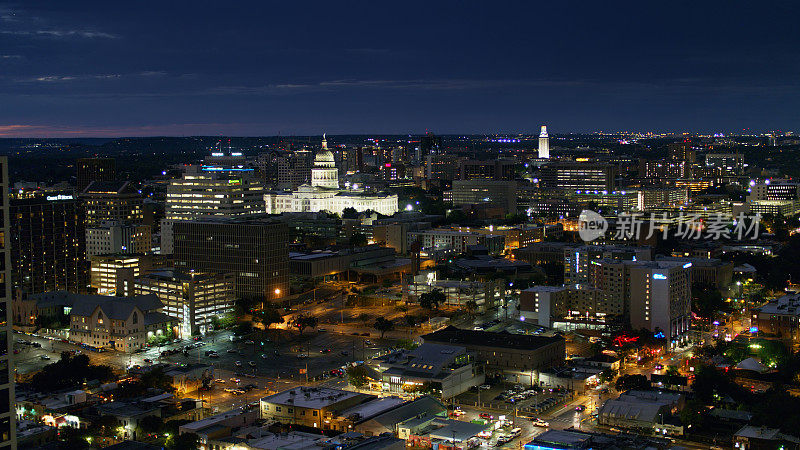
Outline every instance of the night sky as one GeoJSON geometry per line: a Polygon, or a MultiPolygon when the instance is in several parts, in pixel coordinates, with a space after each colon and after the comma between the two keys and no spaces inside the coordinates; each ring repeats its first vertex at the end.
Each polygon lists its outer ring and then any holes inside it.
{"type": "Polygon", "coordinates": [[[98,1],[36,1],[0,2],[0,136],[273,135],[277,134],[436,133],[534,132],[544,123],[554,133],[589,131],[741,131],[796,130],[800,113],[800,7],[796,1],[646,1],[478,1],[258,1],[98,1]]]}

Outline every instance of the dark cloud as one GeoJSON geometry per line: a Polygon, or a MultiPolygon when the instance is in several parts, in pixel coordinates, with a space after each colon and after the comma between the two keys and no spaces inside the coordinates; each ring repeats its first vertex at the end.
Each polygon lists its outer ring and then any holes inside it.
{"type": "Polygon", "coordinates": [[[540,123],[549,123],[554,131],[629,129],[686,130],[791,129],[797,120],[800,27],[793,22],[800,8],[795,2],[773,2],[769,6],[744,1],[672,2],[489,2],[444,0],[437,2],[372,3],[248,1],[222,5],[211,1],[59,2],[30,0],[0,4],[0,129],[0,133],[127,134],[253,134],[337,132],[418,132],[427,128],[445,132],[534,131],[540,123]]]}

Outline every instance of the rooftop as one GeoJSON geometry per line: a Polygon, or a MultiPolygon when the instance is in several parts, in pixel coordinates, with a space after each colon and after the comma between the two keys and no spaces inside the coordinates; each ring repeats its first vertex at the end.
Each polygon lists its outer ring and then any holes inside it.
{"type": "Polygon", "coordinates": [[[336,389],[316,387],[303,387],[301,386],[281,392],[262,398],[260,402],[266,402],[275,404],[288,405],[290,404],[298,407],[318,409],[325,408],[345,400],[360,396],[367,399],[375,397],[369,395],[348,391],[336,389]]]}
{"type": "Polygon", "coordinates": [[[491,332],[459,329],[453,326],[449,326],[433,333],[421,336],[424,342],[445,343],[457,345],[508,348],[523,350],[534,350],[544,346],[559,342],[564,342],[563,337],[550,337],[529,335],[513,334],[504,331],[500,332],[491,332]]]}

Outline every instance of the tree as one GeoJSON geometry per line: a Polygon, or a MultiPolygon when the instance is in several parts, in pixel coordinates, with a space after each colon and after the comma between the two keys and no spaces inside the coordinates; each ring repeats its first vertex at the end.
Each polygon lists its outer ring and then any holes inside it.
{"type": "Polygon", "coordinates": [[[394,329],[394,325],[392,321],[384,318],[385,317],[378,317],[375,321],[373,328],[381,332],[381,339],[383,339],[385,333],[394,329]]]}
{"type": "Polygon", "coordinates": [[[422,307],[430,310],[434,309],[438,309],[438,307],[446,302],[446,296],[441,289],[436,288],[429,292],[422,294],[419,299],[419,303],[422,307]]]}
{"type": "Polygon", "coordinates": [[[253,314],[253,320],[256,322],[261,324],[265,329],[269,329],[271,325],[284,323],[284,319],[280,313],[274,308],[269,307],[257,312],[253,314]]]}
{"type": "Polygon", "coordinates": [[[357,366],[352,366],[347,368],[346,372],[348,376],[348,380],[350,384],[357,388],[361,388],[367,385],[367,372],[366,368],[362,364],[357,366]]]}
{"type": "Polygon", "coordinates": [[[468,300],[464,305],[467,312],[469,316],[474,316],[478,308],[478,305],[476,301],[472,300],[468,300]]]}
{"type": "Polygon", "coordinates": [[[348,242],[350,246],[355,247],[359,247],[366,246],[368,243],[367,237],[361,233],[353,233],[350,238],[348,242]]]}
{"type": "Polygon", "coordinates": [[[616,390],[621,391],[633,390],[648,389],[650,388],[650,383],[645,375],[637,374],[631,375],[624,375],[619,377],[616,382],[616,390]]]}
{"type": "Polygon", "coordinates": [[[347,207],[342,210],[342,218],[345,219],[357,219],[358,217],[358,212],[355,208],[351,207],[347,207]]]}
{"type": "Polygon", "coordinates": [[[315,328],[318,323],[318,318],[301,314],[296,316],[291,325],[299,330],[301,335],[306,327],[315,328]]]}
{"type": "Polygon", "coordinates": [[[166,450],[193,450],[199,448],[200,444],[198,435],[194,433],[185,433],[181,434],[172,434],[166,442],[166,450]]]}
{"type": "Polygon", "coordinates": [[[617,374],[617,371],[613,369],[609,368],[606,369],[599,373],[599,379],[601,383],[607,383],[613,381],[617,374]]]}
{"type": "Polygon", "coordinates": [[[415,326],[418,322],[417,317],[414,315],[406,315],[405,317],[405,321],[407,326],[411,327],[415,326]]]}
{"type": "Polygon", "coordinates": [[[146,416],[140,420],[138,424],[142,431],[146,434],[153,434],[160,433],[164,426],[164,423],[161,417],[155,416],[146,416]]]}

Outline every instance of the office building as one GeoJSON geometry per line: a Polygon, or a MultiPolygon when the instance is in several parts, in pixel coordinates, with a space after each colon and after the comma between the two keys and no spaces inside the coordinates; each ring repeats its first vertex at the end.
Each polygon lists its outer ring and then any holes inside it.
{"type": "Polygon", "coordinates": [[[150,253],[152,246],[151,229],[148,225],[113,222],[106,222],[98,226],[86,229],[86,255],[88,259],[96,255],[109,254],[133,254],[150,253]]]}
{"type": "Polygon", "coordinates": [[[420,337],[424,343],[431,343],[464,347],[468,353],[475,354],[475,363],[484,364],[487,370],[487,374],[503,373],[512,381],[527,384],[535,383],[540,371],[563,365],[566,354],[566,344],[564,338],[559,336],[551,337],[470,330],[459,329],[452,326],[448,326],[435,332],[420,337]]]}
{"type": "Polygon", "coordinates": [[[100,295],[132,296],[134,292],[134,280],[152,269],[162,268],[167,261],[160,255],[146,254],[107,254],[91,256],[91,281],[90,286],[100,295]]]}
{"type": "Polygon", "coordinates": [[[652,208],[657,207],[669,206],[670,207],[686,205],[689,201],[688,190],[684,187],[675,187],[673,188],[645,188],[638,191],[637,200],[637,209],[641,211],[646,211],[652,208]]]}
{"type": "Polygon", "coordinates": [[[601,329],[605,327],[612,316],[622,314],[622,307],[618,312],[605,307],[602,303],[602,296],[600,290],[584,285],[566,285],[564,286],[537,286],[523,290],[520,294],[519,310],[522,318],[527,322],[564,331],[570,331],[574,329],[601,329]]]}
{"type": "Polygon", "coordinates": [[[477,179],[490,180],[514,180],[516,176],[516,160],[507,158],[489,160],[481,160],[465,159],[459,161],[459,180],[473,180],[477,179]]]}
{"type": "Polygon", "coordinates": [[[84,158],[78,159],[76,164],[77,168],[77,184],[76,191],[80,193],[94,181],[107,182],[112,182],[116,180],[115,161],[113,158],[104,158],[96,157],[94,158],[84,158]]]}
{"type": "Polygon", "coordinates": [[[199,218],[219,217],[234,217],[251,214],[264,213],[264,187],[262,183],[251,176],[247,172],[227,170],[214,166],[190,166],[180,179],[171,180],[167,190],[165,219],[170,220],[191,220],[199,218]]]}
{"type": "Polygon", "coordinates": [[[541,129],[539,137],[538,152],[538,157],[542,159],[549,159],[550,156],[549,151],[549,136],[547,131],[546,126],[541,126],[541,129]]]}
{"type": "Polygon", "coordinates": [[[601,260],[592,262],[590,266],[589,285],[602,291],[601,307],[618,313],[621,309],[626,320],[632,329],[647,329],[656,333],[661,331],[672,345],[684,343],[687,338],[691,317],[691,263],[680,261],[623,261],[601,260]]]}
{"type": "Polygon", "coordinates": [[[88,282],[88,266],[86,262],[84,217],[82,209],[72,194],[62,193],[43,193],[24,199],[10,201],[10,229],[11,253],[13,262],[11,282],[16,296],[22,293],[30,294],[60,290],[66,290],[72,292],[83,292],[88,282]]]}
{"type": "Polygon", "coordinates": [[[737,153],[707,153],[705,159],[705,163],[707,167],[719,168],[723,175],[742,175],[746,166],[744,162],[744,155],[737,153]]]}
{"type": "Polygon", "coordinates": [[[174,256],[176,269],[186,272],[234,273],[236,281],[236,293],[239,297],[253,299],[257,301],[277,300],[289,295],[288,245],[289,241],[289,231],[287,225],[260,218],[238,219],[213,219],[193,221],[177,221],[174,225],[174,256]]]}
{"type": "Polygon", "coordinates": [[[747,201],[777,201],[796,200],[800,199],[800,183],[782,179],[768,179],[761,182],[751,181],[748,191],[747,201]]]}
{"type": "Polygon", "coordinates": [[[3,155],[0,159],[0,200],[2,200],[2,241],[2,267],[0,267],[0,296],[0,305],[2,322],[0,322],[0,449],[16,449],[15,371],[12,360],[13,354],[12,316],[11,299],[12,290],[11,279],[11,249],[8,241],[5,237],[10,236],[9,198],[8,158],[3,155]]]}
{"type": "Polygon", "coordinates": [[[571,191],[598,191],[606,193],[614,190],[616,167],[608,163],[585,162],[564,162],[548,164],[542,167],[541,184],[543,188],[571,191]]]}
{"type": "Polygon", "coordinates": [[[308,387],[300,386],[262,398],[260,401],[261,419],[286,424],[301,425],[325,430],[348,431],[351,423],[347,417],[343,417],[341,413],[346,410],[376,400],[375,396],[367,394],[324,387],[308,387]]]}
{"type": "Polygon", "coordinates": [[[413,394],[421,387],[428,386],[436,397],[443,399],[452,398],[484,383],[485,374],[481,365],[476,363],[476,355],[459,346],[428,343],[427,342],[412,350],[401,350],[373,359],[370,363],[371,368],[379,374],[382,392],[394,394],[413,394]]]}
{"type": "Polygon", "coordinates": [[[474,232],[469,232],[438,228],[434,229],[407,231],[407,239],[408,245],[418,242],[422,252],[428,255],[433,255],[439,252],[447,252],[452,255],[462,254],[466,252],[469,246],[480,245],[486,247],[490,254],[503,254],[505,246],[505,240],[503,236],[491,234],[485,234],[474,232]]]}
{"type": "Polygon", "coordinates": [[[164,305],[163,312],[178,320],[178,336],[186,339],[192,335],[205,334],[213,329],[213,318],[221,319],[228,313],[232,311],[235,297],[235,278],[233,274],[188,273],[171,270],[162,270],[143,275],[135,280],[134,287],[136,295],[155,294],[164,305]]]}
{"type": "Polygon", "coordinates": [[[564,284],[581,284],[589,282],[589,267],[592,261],[607,260],[630,261],[646,261],[652,259],[652,247],[640,247],[616,245],[600,246],[602,245],[585,245],[570,251],[565,251],[564,256],[564,284]]]}
{"type": "Polygon", "coordinates": [[[648,179],[659,179],[668,180],[692,178],[693,174],[692,169],[692,164],[685,161],[671,160],[646,160],[642,159],[640,162],[640,167],[639,171],[640,177],[648,179]]]}
{"type": "Polygon", "coordinates": [[[91,228],[110,221],[137,223],[141,223],[143,219],[143,197],[137,188],[128,181],[93,181],[80,195],[85,212],[85,220],[86,228],[91,228]]]}
{"type": "Polygon", "coordinates": [[[428,154],[425,157],[425,176],[427,180],[453,180],[457,178],[458,174],[460,158],[454,155],[436,154],[428,154]]]}
{"type": "Polygon", "coordinates": [[[517,185],[515,181],[480,179],[471,179],[469,180],[454,180],[452,184],[451,200],[454,206],[458,206],[473,205],[485,203],[501,207],[506,214],[515,214],[517,210],[517,185]]]}

